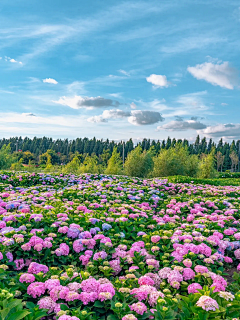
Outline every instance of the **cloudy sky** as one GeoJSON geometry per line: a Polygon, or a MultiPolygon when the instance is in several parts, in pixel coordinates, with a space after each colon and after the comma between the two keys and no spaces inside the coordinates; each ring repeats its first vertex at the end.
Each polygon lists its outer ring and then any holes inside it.
{"type": "Polygon", "coordinates": [[[50,136],[54,138],[62,138],[91,137],[115,139],[143,138],[162,139],[169,137],[194,139],[197,134],[216,140],[223,136],[225,140],[240,138],[240,37],[240,2],[233,0],[175,0],[167,1],[75,0],[68,1],[52,0],[1,0],[0,5],[0,137],[19,136],[50,136]]]}

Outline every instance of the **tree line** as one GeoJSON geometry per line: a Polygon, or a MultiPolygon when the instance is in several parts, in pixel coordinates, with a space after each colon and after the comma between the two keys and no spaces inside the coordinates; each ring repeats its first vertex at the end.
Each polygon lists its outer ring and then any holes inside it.
{"type": "MultiPolygon", "coordinates": [[[[206,138],[201,138],[197,136],[195,142],[191,143],[186,139],[171,139],[170,137],[166,140],[157,140],[144,139],[134,145],[132,138],[125,142],[121,141],[118,142],[114,141],[83,138],[78,138],[74,140],[62,139],[55,140],[46,137],[40,138],[34,137],[33,139],[27,138],[15,137],[7,139],[0,139],[0,169],[10,168],[13,164],[21,166],[38,166],[42,167],[51,166],[61,166],[73,165],[72,161],[83,164],[89,161],[106,170],[113,154],[118,154],[119,158],[123,162],[125,162],[125,171],[128,162],[129,156],[133,156],[133,151],[137,149],[139,155],[148,159],[147,163],[157,163],[155,158],[165,155],[167,163],[171,163],[172,159],[180,149],[184,151],[187,155],[189,168],[196,166],[196,163],[204,162],[209,154],[213,159],[213,166],[215,170],[222,172],[229,170],[234,172],[239,171],[239,156],[240,140],[230,142],[224,142],[221,138],[216,144],[211,138],[208,142],[206,138]],[[4,163],[3,159],[7,160],[4,163]]],[[[177,168],[180,162],[180,157],[174,165],[177,168]]],[[[185,172],[187,176],[195,173],[185,172]]],[[[153,170],[153,167],[149,167],[153,170]]]]}

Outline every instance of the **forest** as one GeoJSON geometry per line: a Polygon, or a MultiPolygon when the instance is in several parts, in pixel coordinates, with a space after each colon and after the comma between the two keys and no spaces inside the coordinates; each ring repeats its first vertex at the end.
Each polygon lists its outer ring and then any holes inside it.
{"type": "Polygon", "coordinates": [[[214,165],[216,170],[222,172],[229,170],[233,172],[240,171],[238,166],[239,160],[240,140],[229,142],[223,142],[222,138],[216,143],[211,139],[201,138],[197,136],[195,142],[191,144],[188,140],[174,139],[169,138],[166,140],[157,140],[144,139],[135,145],[132,139],[125,141],[123,147],[123,141],[116,142],[116,141],[103,140],[83,138],[78,138],[74,140],[62,139],[55,140],[47,137],[39,138],[35,137],[32,139],[29,138],[15,137],[7,139],[0,139],[0,149],[8,147],[8,152],[14,156],[13,162],[19,162],[26,166],[30,165],[45,166],[47,161],[53,165],[65,165],[73,160],[76,155],[82,163],[89,156],[94,157],[98,164],[106,167],[115,147],[121,159],[127,160],[128,154],[137,147],[140,147],[142,151],[151,151],[151,154],[158,155],[161,151],[171,149],[181,145],[187,151],[189,155],[196,155],[200,160],[204,155],[213,154],[215,158],[214,165]]]}

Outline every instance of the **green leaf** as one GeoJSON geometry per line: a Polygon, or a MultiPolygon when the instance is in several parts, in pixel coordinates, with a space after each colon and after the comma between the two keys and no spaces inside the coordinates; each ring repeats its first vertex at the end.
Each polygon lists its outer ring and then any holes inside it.
{"type": "Polygon", "coordinates": [[[21,310],[19,311],[18,311],[13,314],[11,314],[11,316],[7,319],[10,320],[18,320],[22,319],[29,314],[30,314],[30,312],[26,310],[21,310]]]}
{"type": "Polygon", "coordinates": [[[42,312],[37,312],[34,317],[34,320],[37,320],[41,319],[45,316],[47,316],[47,312],[41,311],[42,312]]]}
{"type": "Polygon", "coordinates": [[[98,312],[104,314],[106,313],[106,310],[103,308],[99,308],[95,310],[98,312]]]}
{"type": "Polygon", "coordinates": [[[11,310],[12,309],[19,305],[22,305],[21,300],[15,300],[11,301],[8,305],[7,303],[7,308],[11,310]]]}
{"type": "Polygon", "coordinates": [[[7,316],[10,311],[10,309],[8,308],[4,308],[4,309],[0,311],[2,312],[0,312],[2,320],[4,320],[7,316]]]}
{"type": "Polygon", "coordinates": [[[64,304],[61,304],[60,306],[61,310],[65,311],[70,309],[68,307],[68,306],[64,304]]]}
{"type": "Polygon", "coordinates": [[[102,302],[98,301],[97,301],[94,303],[94,307],[100,308],[104,307],[104,304],[102,302]]]}
{"type": "Polygon", "coordinates": [[[26,305],[27,308],[30,309],[34,309],[35,308],[35,304],[32,302],[27,302],[26,305]]]}
{"type": "Polygon", "coordinates": [[[107,318],[107,320],[117,320],[117,317],[116,316],[112,314],[113,315],[109,315],[107,318]]]}

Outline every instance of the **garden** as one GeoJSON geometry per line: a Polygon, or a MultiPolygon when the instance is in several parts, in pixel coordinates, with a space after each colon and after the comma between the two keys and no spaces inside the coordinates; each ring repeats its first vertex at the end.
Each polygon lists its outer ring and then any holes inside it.
{"type": "Polygon", "coordinates": [[[101,174],[89,174],[75,175],[60,173],[56,174],[17,172],[1,172],[0,178],[0,315],[2,320],[39,319],[76,320],[133,320],[142,319],[171,320],[240,319],[240,183],[230,184],[232,178],[227,176],[220,179],[206,180],[183,177],[155,178],[147,179],[101,174]]]}

